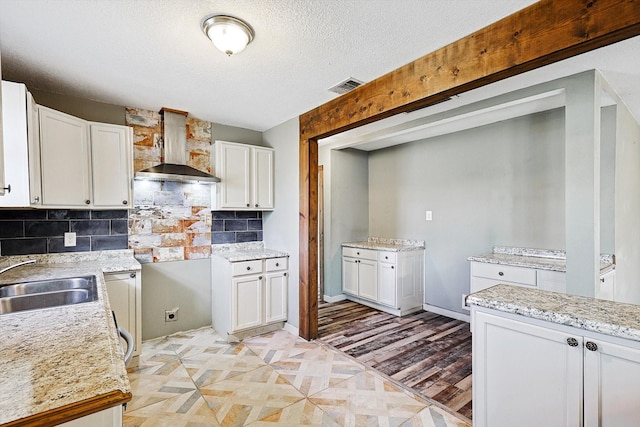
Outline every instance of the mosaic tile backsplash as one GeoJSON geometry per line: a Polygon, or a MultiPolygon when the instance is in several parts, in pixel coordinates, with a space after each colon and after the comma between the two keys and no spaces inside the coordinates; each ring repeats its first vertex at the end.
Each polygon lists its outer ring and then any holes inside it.
{"type": "Polygon", "coordinates": [[[32,210],[0,210],[0,256],[71,252],[127,249],[128,215],[128,210],[77,210],[55,209],[36,209],[32,210]],[[76,246],[64,247],[64,232],[76,232],[76,246]]]}

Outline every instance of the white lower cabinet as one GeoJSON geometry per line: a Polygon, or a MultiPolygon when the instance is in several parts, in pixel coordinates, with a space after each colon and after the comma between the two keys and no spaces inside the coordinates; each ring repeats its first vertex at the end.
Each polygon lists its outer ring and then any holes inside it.
{"type": "Polygon", "coordinates": [[[563,426],[608,427],[637,425],[637,406],[640,393],[640,343],[528,318],[474,307],[472,311],[473,324],[473,413],[474,427],[550,426],[559,427],[563,426]]]}
{"type": "Polygon", "coordinates": [[[121,427],[123,424],[123,409],[122,405],[119,405],[73,420],[59,425],[62,427],[121,427]]]}
{"type": "Polygon", "coordinates": [[[141,329],[141,272],[137,271],[127,271],[129,272],[105,273],[104,276],[111,308],[115,313],[118,326],[124,328],[131,334],[134,339],[135,347],[133,355],[139,357],[141,350],[141,340],[142,336],[141,329]]]}
{"type": "Polygon", "coordinates": [[[353,299],[364,304],[372,306],[396,315],[404,315],[422,308],[424,283],[424,248],[408,251],[389,251],[365,249],[344,246],[342,250],[342,277],[343,291],[349,299],[353,299]]]}
{"type": "Polygon", "coordinates": [[[287,320],[288,268],[288,258],[284,257],[234,262],[230,262],[220,256],[213,256],[212,261],[212,318],[213,328],[220,334],[227,337],[230,342],[265,331],[269,327],[276,329],[281,327],[281,323],[287,320]]]}

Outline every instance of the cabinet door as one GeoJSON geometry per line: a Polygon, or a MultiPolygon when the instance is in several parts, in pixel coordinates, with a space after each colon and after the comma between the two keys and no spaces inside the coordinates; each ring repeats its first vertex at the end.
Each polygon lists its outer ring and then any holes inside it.
{"type": "Polygon", "coordinates": [[[91,155],[93,198],[93,206],[101,208],[127,208],[131,206],[132,153],[132,128],[124,126],[96,123],[90,123],[91,143],[91,155]]]}
{"type": "Polygon", "coordinates": [[[250,187],[251,183],[250,178],[250,147],[246,145],[221,142],[216,142],[216,172],[222,181],[218,185],[219,208],[238,208],[245,209],[249,207],[251,202],[250,187]]]}
{"type": "Polygon", "coordinates": [[[476,311],[473,323],[473,377],[474,427],[552,426],[556,427],[567,426],[575,427],[581,425],[582,377],[583,371],[582,338],[565,333],[476,311]],[[576,339],[575,346],[568,345],[567,338],[576,339]]]}
{"type": "Polygon", "coordinates": [[[265,308],[265,324],[287,320],[287,308],[288,276],[286,271],[283,271],[275,273],[268,273],[266,276],[265,308]]]}
{"type": "Polygon", "coordinates": [[[343,292],[358,296],[358,259],[343,257],[343,263],[342,261],[343,270],[342,279],[343,285],[343,292]]]}
{"type": "Polygon", "coordinates": [[[274,205],[274,150],[263,148],[253,148],[253,198],[252,202],[254,208],[261,209],[273,209],[274,205]]]}
{"type": "Polygon", "coordinates": [[[263,307],[262,276],[250,275],[249,276],[235,277],[232,280],[232,306],[231,315],[232,321],[231,330],[235,331],[258,326],[262,324],[263,315],[262,308],[263,307]]]}
{"type": "Polygon", "coordinates": [[[360,259],[358,263],[358,294],[360,297],[372,300],[377,302],[378,294],[377,263],[376,261],[375,261],[360,259]]]}
{"type": "Polygon", "coordinates": [[[134,337],[135,347],[134,355],[139,355],[141,350],[141,332],[139,314],[141,314],[138,307],[139,303],[138,287],[139,281],[138,274],[134,272],[106,274],[104,276],[111,308],[115,313],[117,322],[119,326],[125,328],[134,337]]]}
{"type": "Polygon", "coordinates": [[[395,264],[380,262],[378,265],[378,288],[379,292],[378,297],[378,302],[392,307],[397,308],[397,303],[396,299],[397,281],[396,268],[395,264]]]}
{"type": "Polygon", "coordinates": [[[595,293],[595,298],[604,299],[612,301],[615,301],[615,270],[613,270],[603,275],[602,275],[597,283],[595,293]]]}
{"type": "Polygon", "coordinates": [[[640,393],[640,350],[601,340],[585,338],[586,342],[584,352],[584,427],[613,427],[638,425],[638,405],[640,393]]]}
{"type": "Polygon", "coordinates": [[[88,125],[86,121],[45,107],[39,106],[42,187],[43,205],[52,206],[85,206],[91,204],[90,175],[91,177],[88,131],[88,125]]]}

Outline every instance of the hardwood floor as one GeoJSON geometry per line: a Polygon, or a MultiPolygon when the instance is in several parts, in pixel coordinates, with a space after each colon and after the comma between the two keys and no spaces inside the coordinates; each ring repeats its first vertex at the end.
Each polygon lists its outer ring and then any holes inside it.
{"type": "Polygon", "coordinates": [[[320,340],[372,367],[411,389],[422,396],[435,401],[468,419],[472,417],[471,360],[471,336],[468,323],[429,312],[420,312],[402,317],[395,316],[349,301],[343,301],[336,303],[320,303],[318,324],[320,340]]]}

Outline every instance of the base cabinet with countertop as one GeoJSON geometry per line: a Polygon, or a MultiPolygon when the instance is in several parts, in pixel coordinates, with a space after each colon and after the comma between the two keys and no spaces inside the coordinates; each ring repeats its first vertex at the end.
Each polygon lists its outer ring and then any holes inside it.
{"type": "Polygon", "coordinates": [[[111,309],[115,312],[116,320],[119,326],[124,328],[132,335],[135,345],[133,356],[140,356],[142,345],[141,314],[141,271],[125,271],[121,272],[105,273],[104,276],[111,309]]]}
{"type": "Polygon", "coordinates": [[[424,290],[424,242],[419,242],[391,239],[370,238],[367,242],[344,243],[342,250],[342,286],[343,292],[348,299],[370,306],[395,315],[405,315],[422,309],[424,290]]]}
{"type": "Polygon", "coordinates": [[[238,341],[246,337],[282,328],[287,319],[288,287],[288,255],[283,253],[271,254],[265,251],[264,256],[278,255],[264,259],[261,254],[253,255],[258,258],[233,261],[234,253],[230,257],[218,256],[214,253],[212,260],[212,320],[213,328],[230,342],[238,341]]]}
{"type": "MultiPolygon", "coordinates": [[[[635,329],[636,339],[629,339],[512,313],[490,308],[472,305],[473,349],[473,418],[475,427],[548,426],[575,426],[596,427],[637,425],[637,408],[640,392],[640,330],[635,329]]],[[[596,324],[598,319],[588,319],[590,309],[597,314],[599,304],[610,302],[591,299],[594,306],[590,307],[581,298],[574,308],[585,318],[576,320],[577,324],[596,324]]],[[[519,303],[535,301],[537,290],[507,297],[510,312],[519,303]]],[[[572,308],[569,295],[567,302],[559,305],[557,319],[563,319],[572,308]]],[[[533,308],[531,312],[545,313],[544,307],[552,307],[547,302],[533,308]]],[[[514,293],[507,285],[500,285],[497,292],[514,293]]],[[[615,325],[607,322],[604,328],[618,329],[615,325]]],[[[600,310],[612,309],[607,305],[601,305],[600,310]]],[[[541,294],[540,301],[547,297],[547,293],[541,294]]],[[[640,310],[625,306],[624,310],[640,310]]],[[[528,308],[518,309],[526,313],[528,308]]]]}

